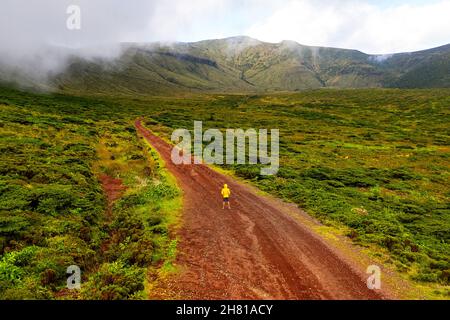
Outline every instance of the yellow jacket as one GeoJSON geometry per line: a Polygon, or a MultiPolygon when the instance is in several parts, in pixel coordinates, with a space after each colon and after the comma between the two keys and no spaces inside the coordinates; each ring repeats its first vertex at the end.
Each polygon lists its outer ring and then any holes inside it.
{"type": "Polygon", "coordinates": [[[231,191],[228,187],[226,183],[221,191],[221,196],[222,194],[223,198],[229,198],[230,194],[231,196],[231,191]]]}

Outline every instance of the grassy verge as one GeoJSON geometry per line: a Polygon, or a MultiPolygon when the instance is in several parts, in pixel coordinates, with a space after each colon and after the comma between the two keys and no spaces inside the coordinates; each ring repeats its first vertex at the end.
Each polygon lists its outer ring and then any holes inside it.
{"type": "Polygon", "coordinates": [[[99,148],[100,159],[95,166],[98,175],[108,175],[124,185],[125,190],[123,195],[114,203],[109,220],[104,227],[108,230],[109,237],[105,241],[103,248],[103,261],[98,270],[82,288],[82,297],[89,299],[135,299],[147,297],[149,288],[154,280],[150,276],[161,270],[168,270],[176,253],[176,239],[169,231],[177,222],[180,203],[180,192],[164,169],[158,156],[145,142],[142,138],[137,136],[132,125],[127,123],[117,123],[111,128],[102,125],[102,130],[99,148]]]}
{"type": "Polygon", "coordinates": [[[164,169],[156,153],[150,151],[148,146],[138,138],[132,122],[135,116],[133,112],[114,110],[115,104],[88,98],[24,93],[12,90],[0,90],[0,135],[1,139],[0,210],[0,299],[140,299],[147,298],[147,290],[156,269],[163,274],[172,269],[171,262],[176,253],[176,239],[171,232],[176,224],[181,203],[180,193],[173,180],[164,169]],[[125,191],[114,203],[110,211],[107,207],[107,201],[99,180],[101,175],[107,175],[123,184],[125,191]],[[81,290],[68,290],[66,268],[71,265],[78,265],[82,271],[81,290]]]}

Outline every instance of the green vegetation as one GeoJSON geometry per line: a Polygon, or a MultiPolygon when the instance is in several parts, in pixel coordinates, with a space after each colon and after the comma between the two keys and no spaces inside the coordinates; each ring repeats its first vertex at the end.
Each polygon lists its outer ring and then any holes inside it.
{"type": "Polygon", "coordinates": [[[292,41],[284,41],[280,43],[268,43],[245,37],[233,37],[225,39],[209,40],[192,43],[176,43],[169,46],[158,44],[134,44],[125,48],[122,55],[113,61],[96,61],[74,58],[65,72],[54,77],[52,82],[55,87],[64,91],[77,93],[136,94],[142,95],[159,94],[170,96],[175,92],[181,93],[192,92],[266,92],[289,91],[323,88],[375,88],[379,87],[428,88],[450,87],[450,45],[412,53],[383,56],[370,55],[354,50],[305,46],[292,41]]]}
{"type": "Polygon", "coordinates": [[[178,189],[164,171],[155,153],[137,137],[133,124],[133,116],[123,114],[122,106],[109,102],[58,95],[37,95],[2,89],[0,96],[0,132],[1,136],[0,171],[0,299],[46,299],[61,298],[106,299],[146,298],[147,273],[173,260],[174,240],[169,237],[168,228],[176,222],[177,209],[180,205],[178,189]],[[101,176],[115,178],[124,195],[109,205],[99,180],[101,176]],[[82,272],[81,292],[66,289],[66,268],[71,265],[78,265],[82,272]]]}
{"type": "Polygon", "coordinates": [[[177,97],[117,96],[78,97],[58,94],[45,95],[0,89],[1,176],[0,181],[0,298],[48,298],[71,297],[75,293],[64,290],[67,265],[76,264],[83,270],[82,289],[75,297],[96,299],[145,297],[147,272],[170,270],[177,241],[169,236],[170,226],[176,225],[176,211],[180,204],[178,191],[155,154],[135,133],[132,120],[144,115],[148,127],[168,138],[175,127],[193,129],[193,120],[203,120],[203,128],[280,128],[281,165],[278,175],[271,177],[259,176],[259,166],[225,166],[265,191],[298,204],[326,224],[344,228],[357,244],[371,247],[375,253],[388,252],[386,260],[418,283],[439,287],[440,293],[447,294],[450,274],[450,165],[450,90],[433,90],[320,90],[288,94],[258,95],[202,95],[177,97]],[[102,174],[120,180],[126,188],[110,209],[99,181],[102,174]]]}

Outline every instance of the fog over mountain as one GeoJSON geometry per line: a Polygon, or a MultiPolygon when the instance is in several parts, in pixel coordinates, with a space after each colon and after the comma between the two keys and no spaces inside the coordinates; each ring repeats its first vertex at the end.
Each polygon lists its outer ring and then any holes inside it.
{"type": "Polygon", "coordinates": [[[292,41],[283,41],[279,43],[267,43],[248,37],[241,36],[229,38],[188,43],[124,43],[114,49],[117,56],[97,56],[74,50],[58,56],[59,50],[49,50],[47,57],[63,58],[66,66],[57,71],[47,72],[45,78],[35,77],[31,74],[2,72],[3,81],[35,89],[60,90],[74,92],[144,94],[158,94],[178,92],[251,92],[294,91],[321,88],[360,88],[383,87],[416,88],[450,87],[450,45],[417,52],[386,55],[369,55],[355,50],[305,46],[292,41]]]}
{"type": "Polygon", "coordinates": [[[187,2],[182,0],[138,0],[128,3],[118,0],[4,0],[0,7],[0,81],[22,87],[49,90],[68,89],[79,90],[83,81],[96,81],[88,87],[107,89],[109,85],[125,91],[206,90],[233,91],[298,90],[321,87],[366,87],[391,86],[424,87],[448,86],[448,56],[446,47],[414,54],[391,54],[400,51],[416,51],[446,44],[450,38],[450,20],[443,17],[450,7],[450,0],[421,1],[407,2],[400,0],[388,5],[382,1],[292,0],[273,1],[265,0],[196,0],[187,2]],[[80,29],[72,30],[66,26],[71,14],[68,8],[75,5],[80,9],[80,29]],[[254,37],[229,37],[237,34],[247,34],[254,37]],[[348,48],[353,50],[333,49],[328,47],[348,48]]]}
{"type": "Polygon", "coordinates": [[[138,29],[146,27],[146,20],[152,5],[152,1],[136,1],[136,5],[127,5],[126,10],[120,10],[123,6],[119,0],[97,0],[93,1],[83,0],[42,0],[38,1],[18,0],[3,0],[1,4],[0,17],[0,73],[3,80],[15,82],[25,86],[38,83],[47,87],[49,79],[55,74],[64,71],[68,64],[68,60],[75,56],[85,59],[104,58],[114,58],[120,56],[120,41],[127,39],[138,29]],[[67,28],[67,21],[70,17],[69,7],[74,4],[81,8],[81,27],[78,31],[67,28]]]}

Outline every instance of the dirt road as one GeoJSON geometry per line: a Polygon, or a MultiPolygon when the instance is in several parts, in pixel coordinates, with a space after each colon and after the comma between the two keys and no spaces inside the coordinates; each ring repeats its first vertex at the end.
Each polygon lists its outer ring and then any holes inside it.
{"type": "Polygon", "coordinates": [[[166,167],[173,173],[184,193],[183,221],[180,233],[179,253],[176,263],[182,268],[180,274],[164,281],[151,298],[212,299],[384,299],[384,294],[367,288],[365,270],[359,270],[345,259],[340,251],[332,247],[286,212],[285,205],[267,197],[256,194],[254,189],[217,172],[204,165],[174,165],[170,158],[172,147],[162,139],[152,134],[141,125],[140,121],[136,121],[136,128],[159,153],[166,163],[166,167]],[[226,182],[232,190],[231,210],[223,210],[220,194],[221,187],[226,182]]]}

